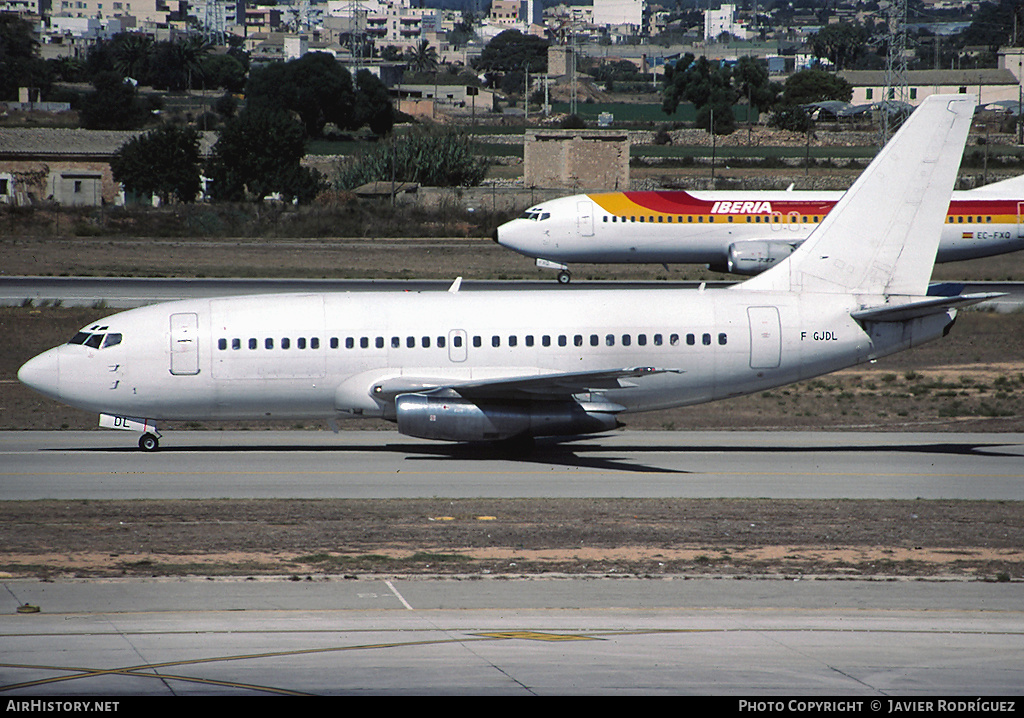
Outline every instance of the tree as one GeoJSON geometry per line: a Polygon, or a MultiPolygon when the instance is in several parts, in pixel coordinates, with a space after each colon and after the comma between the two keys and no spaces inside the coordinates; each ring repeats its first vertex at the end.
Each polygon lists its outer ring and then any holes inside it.
{"type": "Polygon", "coordinates": [[[308,137],[320,137],[327,122],[331,122],[342,128],[351,128],[355,98],[351,74],[329,54],[313,52],[286,63],[273,63],[251,71],[246,87],[247,102],[249,107],[297,112],[308,137]]]}
{"type": "Polygon", "coordinates": [[[433,72],[437,70],[439,62],[436,48],[430,47],[429,40],[423,39],[413,48],[407,48],[404,58],[409,64],[411,69],[415,72],[420,73],[433,72]]]}
{"type": "Polygon", "coordinates": [[[50,73],[46,62],[38,56],[38,43],[35,39],[32,25],[16,15],[9,13],[0,13],[0,100],[16,100],[18,96],[18,87],[37,87],[45,93],[50,87],[50,73]]]}
{"type": "Polygon", "coordinates": [[[109,50],[113,61],[114,69],[121,74],[123,78],[131,78],[140,83],[148,81],[150,55],[153,49],[153,42],[151,38],[140,33],[119,33],[111,39],[109,50]]]}
{"type": "Polygon", "coordinates": [[[285,199],[296,199],[303,203],[311,201],[325,186],[319,172],[301,166],[300,162],[304,154],[304,134],[302,126],[285,111],[257,107],[247,109],[238,116],[228,121],[221,130],[206,167],[206,174],[211,180],[211,195],[218,200],[239,201],[248,199],[258,202],[277,192],[285,199]]]}
{"type": "Polygon", "coordinates": [[[118,72],[101,72],[93,78],[94,91],[83,98],[78,109],[81,123],[85,129],[127,130],[142,127],[152,116],[151,110],[137,96],[135,85],[124,80],[118,72]]]}
{"type": "Polygon", "coordinates": [[[477,67],[486,71],[499,71],[522,70],[527,66],[530,73],[547,72],[547,55],[548,41],[532,35],[524,35],[517,30],[506,30],[494,37],[482,50],[477,67]]]}
{"type": "Polygon", "coordinates": [[[356,90],[352,116],[348,124],[348,129],[356,129],[365,125],[378,136],[383,136],[391,132],[395,121],[395,114],[387,88],[379,78],[368,70],[362,69],[356,74],[356,90]]]}
{"type": "Polygon", "coordinates": [[[740,58],[735,68],[733,75],[734,83],[741,98],[747,98],[752,107],[756,107],[760,114],[768,110],[777,102],[781,89],[779,83],[771,81],[766,66],[752,57],[746,56],[740,58]]]}
{"type": "Polygon", "coordinates": [[[174,200],[182,202],[193,202],[200,191],[200,165],[199,134],[190,127],[167,125],[127,141],[115,154],[111,162],[113,177],[129,191],[142,195],[156,195],[166,204],[174,200]]]}
{"type": "Polygon", "coordinates": [[[806,69],[791,75],[785,82],[783,93],[783,102],[788,105],[799,105],[822,101],[835,100],[847,102],[852,98],[853,87],[845,80],[831,73],[814,69],[806,69]]]}
{"type": "Polygon", "coordinates": [[[837,70],[843,70],[849,66],[864,52],[868,37],[868,33],[865,28],[847,23],[841,23],[834,25],[827,25],[809,38],[812,51],[816,57],[823,57],[829,59],[835,66],[837,70]]]}
{"type": "Polygon", "coordinates": [[[206,40],[198,36],[191,36],[183,40],[175,42],[160,42],[155,44],[150,55],[150,71],[149,80],[154,88],[175,91],[181,91],[201,84],[203,73],[203,60],[211,47],[206,40]]]}
{"type": "Polygon", "coordinates": [[[204,57],[201,62],[202,70],[202,76],[205,81],[205,89],[222,88],[230,92],[239,93],[243,91],[246,81],[246,69],[240,60],[229,54],[215,54],[204,57]]]}
{"type": "Polygon", "coordinates": [[[723,63],[709,61],[703,56],[694,61],[692,55],[688,53],[666,77],[663,93],[663,112],[672,115],[683,101],[691,103],[697,108],[697,126],[718,134],[728,134],[735,130],[735,119],[731,110],[737,99],[737,94],[732,85],[731,69],[723,63]],[[714,115],[714,128],[710,127],[712,114],[714,115]]]}

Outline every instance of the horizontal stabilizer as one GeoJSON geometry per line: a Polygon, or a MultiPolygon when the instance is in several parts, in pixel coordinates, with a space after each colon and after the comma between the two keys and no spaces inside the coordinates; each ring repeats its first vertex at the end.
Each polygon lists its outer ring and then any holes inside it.
{"type": "Polygon", "coordinates": [[[850,313],[856,321],[875,322],[900,322],[946,311],[950,309],[973,305],[987,300],[1005,296],[1005,293],[981,293],[948,297],[938,297],[896,305],[883,305],[860,310],[850,313]]]}

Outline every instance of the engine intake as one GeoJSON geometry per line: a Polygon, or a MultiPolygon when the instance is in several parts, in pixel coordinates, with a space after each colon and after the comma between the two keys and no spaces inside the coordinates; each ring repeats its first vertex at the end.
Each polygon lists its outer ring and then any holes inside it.
{"type": "Polygon", "coordinates": [[[768,269],[779,261],[789,256],[795,249],[797,245],[791,242],[763,240],[732,243],[729,247],[726,260],[726,269],[730,273],[748,276],[756,275],[768,269]]]}
{"type": "Polygon", "coordinates": [[[513,438],[585,434],[611,430],[619,425],[614,413],[598,411],[587,411],[580,404],[571,401],[504,403],[473,402],[459,397],[442,398],[421,394],[404,394],[396,398],[395,407],[398,430],[402,434],[419,438],[455,441],[499,441],[513,438]]]}

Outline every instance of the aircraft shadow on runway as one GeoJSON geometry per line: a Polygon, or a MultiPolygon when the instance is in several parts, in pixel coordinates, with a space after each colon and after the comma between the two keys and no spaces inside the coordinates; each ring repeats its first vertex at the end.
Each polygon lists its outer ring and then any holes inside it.
{"type": "MultiPolygon", "coordinates": [[[[407,443],[326,445],[284,445],[278,444],[225,446],[165,445],[158,453],[245,453],[258,452],[351,454],[356,453],[382,453],[405,454],[408,461],[462,461],[471,462],[500,460],[537,464],[647,473],[689,474],[695,472],[631,461],[626,455],[722,453],[727,454],[789,454],[800,455],[824,452],[867,453],[903,453],[946,456],[983,456],[1002,457],[1018,455],[1016,451],[1006,451],[1012,444],[993,442],[946,442],[934,444],[909,444],[901,446],[883,443],[858,445],[776,446],[733,444],[678,445],[665,442],[640,445],[635,444],[606,447],[593,437],[566,437],[562,438],[539,439],[533,442],[510,442],[491,444],[438,443],[434,444],[407,443]],[[612,451],[619,456],[608,456],[612,451]]],[[[138,453],[135,447],[83,447],[75,450],[88,452],[138,453]]]]}

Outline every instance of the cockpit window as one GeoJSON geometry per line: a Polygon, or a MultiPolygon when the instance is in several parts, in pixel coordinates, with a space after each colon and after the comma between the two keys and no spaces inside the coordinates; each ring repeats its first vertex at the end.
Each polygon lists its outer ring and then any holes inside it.
{"type": "MultiPolygon", "coordinates": [[[[84,345],[95,349],[110,347],[120,344],[123,338],[121,333],[94,333],[86,331],[82,331],[75,334],[67,343],[73,345],[84,345]]],[[[106,329],[105,326],[100,329],[106,329]]]]}
{"type": "Polygon", "coordinates": [[[550,213],[549,213],[537,208],[529,208],[525,212],[520,218],[535,221],[540,221],[548,219],[550,217],[550,213]]]}

